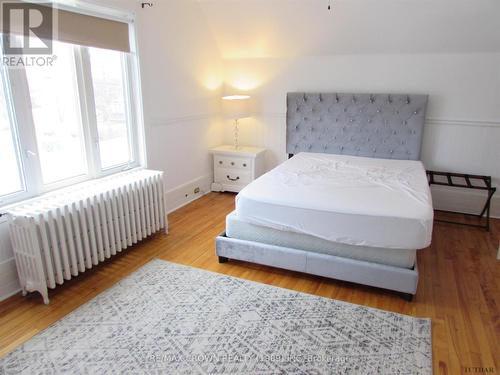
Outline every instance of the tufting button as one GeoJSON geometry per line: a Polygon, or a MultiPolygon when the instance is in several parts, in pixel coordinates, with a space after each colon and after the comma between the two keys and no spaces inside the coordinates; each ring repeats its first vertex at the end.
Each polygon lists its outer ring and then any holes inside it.
{"type": "Polygon", "coordinates": [[[381,112],[379,108],[377,111],[377,113],[380,113],[381,112]]]}
{"type": "Polygon", "coordinates": [[[347,108],[343,108],[345,109],[342,111],[347,112],[347,108]]]}
{"type": "Polygon", "coordinates": [[[389,151],[391,155],[392,153],[393,155],[393,150],[392,149],[389,151]]]}
{"type": "Polygon", "coordinates": [[[352,119],[350,119],[351,124],[354,120],[352,119]]]}
{"type": "Polygon", "coordinates": [[[419,111],[414,111],[414,114],[417,114],[418,112],[419,111]]]}
{"type": "Polygon", "coordinates": [[[369,118],[368,123],[372,123],[372,120],[370,119],[369,118]]]}

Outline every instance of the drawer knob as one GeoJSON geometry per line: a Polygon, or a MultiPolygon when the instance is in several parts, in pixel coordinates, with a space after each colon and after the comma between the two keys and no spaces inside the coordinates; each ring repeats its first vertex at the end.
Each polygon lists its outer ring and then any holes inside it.
{"type": "Polygon", "coordinates": [[[240,179],[240,178],[238,175],[236,178],[232,178],[228,175],[227,174],[227,179],[231,181],[236,181],[240,179]]]}
{"type": "Polygon", "coordinates": [[[243,167],[246,167],[248,165],[245,163],[243,163],[243,167]]]}
{"type": "Polygon", "coordinates": [[[232,163],[230,164],[234,166],[235,163],[234,162],[230,162],[232,163]]]}
{"type": "Polygon", "coordinates": [[[219,161],[219,164],[222,165],[224,163],[221,161],[219,161]]]}

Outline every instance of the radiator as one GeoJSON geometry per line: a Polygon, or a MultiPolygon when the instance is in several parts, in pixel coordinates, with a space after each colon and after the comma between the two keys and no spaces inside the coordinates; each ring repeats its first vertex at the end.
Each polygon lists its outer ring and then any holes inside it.
{"type": "Polygon", "coordinates": [[[38,291],[42,296],[45,304],[49,303],[48,288],[53,288],[89,269],[160,230],[167,231],[168,225],[166,215],[162,172],[140,169],[85,183],[47,195],[20,205],[8,211],[9,229],[17,269],[23,293],[38,291]]]}

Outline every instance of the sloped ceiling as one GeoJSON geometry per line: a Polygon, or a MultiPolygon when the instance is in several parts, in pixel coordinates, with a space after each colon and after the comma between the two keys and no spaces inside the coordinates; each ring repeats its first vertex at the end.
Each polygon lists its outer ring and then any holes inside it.
{"type": "Polygon", "coordinates": [[[430,53],[500,52],[500,0],[332,0],[332,11],[327,10],[328,0],[198,0],[224,59],[252,58],[275,58],[297,56],[318,56],[342,54],[430,53]]]}

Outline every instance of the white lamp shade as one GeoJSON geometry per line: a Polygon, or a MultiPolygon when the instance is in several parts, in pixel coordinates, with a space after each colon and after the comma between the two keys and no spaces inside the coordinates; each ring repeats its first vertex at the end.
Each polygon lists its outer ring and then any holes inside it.
{"type": "Polygon", "coordinates": [[[240,119],[250,117],[250,113],[249,102],[250,97],[246,95],[231,95],[222,97],[222,109],[225,117],[232,119],[240,119]]]}

